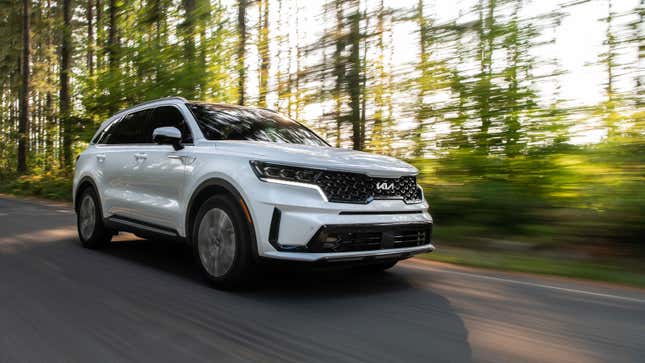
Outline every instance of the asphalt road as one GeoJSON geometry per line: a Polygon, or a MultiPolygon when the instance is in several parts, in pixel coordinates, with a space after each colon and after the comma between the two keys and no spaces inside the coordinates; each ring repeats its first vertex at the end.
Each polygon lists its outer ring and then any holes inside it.
{"type": "Polygon", "coordinates": [[[74,216],[67,204],[44,203],[0,197],[0,361],[30,362],[166,361],[267,362],[572,362],[645,362],[645,290],[561,279],[478,270],[415,260],[405,261],[387,273],[372,275],[348,271],[326,272],[291,269],[269,269],[255,287],[239,292],[224,292],[208,287],[193,264],[191,254],[185,246],[157,241],[144,241],[125,234],[104,251],[82,249],[75,235],[74,216]]]}

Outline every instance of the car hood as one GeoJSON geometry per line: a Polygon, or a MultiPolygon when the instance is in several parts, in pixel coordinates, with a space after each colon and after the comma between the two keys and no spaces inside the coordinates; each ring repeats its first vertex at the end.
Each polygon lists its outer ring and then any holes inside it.
{"type": "Polygon", "coordinates": [[[361,173],[376,177],[399,177],[405,175],[416,175],[419,171],[410,164],[391,157],[352,150],[295,144],[274,143],[253,141],[208,141],[221,152],[241,154],[251,159],[279,164],[289,165],[320,169],[361,173]]]}

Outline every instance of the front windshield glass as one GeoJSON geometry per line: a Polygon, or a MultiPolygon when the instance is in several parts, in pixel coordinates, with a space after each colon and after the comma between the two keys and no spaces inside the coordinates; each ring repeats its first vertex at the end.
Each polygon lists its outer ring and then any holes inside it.
{"type": "Polygon", "coordinates": [[[270,110],[201,103],[188,103],[188,107],[192,112],[205,138],[212,140],[246,140],[320,146],[329,146],[324,140],[306,127],[287,117],[270,110]]]}

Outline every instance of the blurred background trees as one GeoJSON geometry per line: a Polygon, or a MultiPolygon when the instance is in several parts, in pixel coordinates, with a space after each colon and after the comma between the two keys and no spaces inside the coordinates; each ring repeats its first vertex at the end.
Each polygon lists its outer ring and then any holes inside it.
{"type": "Polygon", "coordinates": [[[118,110],[146,100],[175,95],[194,99],[270,107],[306,123],[335,146],[381,153],[403,158],[416,165],[437,223],[438,238],[457,245],[486,247],[502,239],[538,248],[554,246],[585,252],[612,246],[614,253],[631,253],[645,234],[645,144],[643,0],[461,0],[336,0],[314,1],[282,0],[6,0],[0,6],[0,150],[0,179],[7,181],[22,175],[65,183],[71,173],[75,155],[82,150],[101,121],[118,110]]]}

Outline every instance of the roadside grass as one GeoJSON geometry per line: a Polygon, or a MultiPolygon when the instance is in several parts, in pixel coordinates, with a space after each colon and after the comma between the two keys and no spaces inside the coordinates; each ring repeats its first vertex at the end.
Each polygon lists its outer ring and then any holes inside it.
{"type": "Polygon", "coordinates": [[[68,175],[60,173],[44,173],[42,174],[32,174],[15,177],[9,177],[0,179],[0,192],[20,196],[33,196],[61,201],[72,201],[72,177],[68,175]]]}
{"type": "Polygon", "coordinates": [[[466,248],[443,246],[439,245],[435,252],[415,256],[424,259],[474,267],[509,271],[522,272],[584,279],[628,285],[645,287],[645,271],[634,261],[617,260],[593,261],[570,259],[563,256],[552,256],[530,255],[531,252],[521,253],[495,250],[491,251],[475,250],[466,248]]]}

